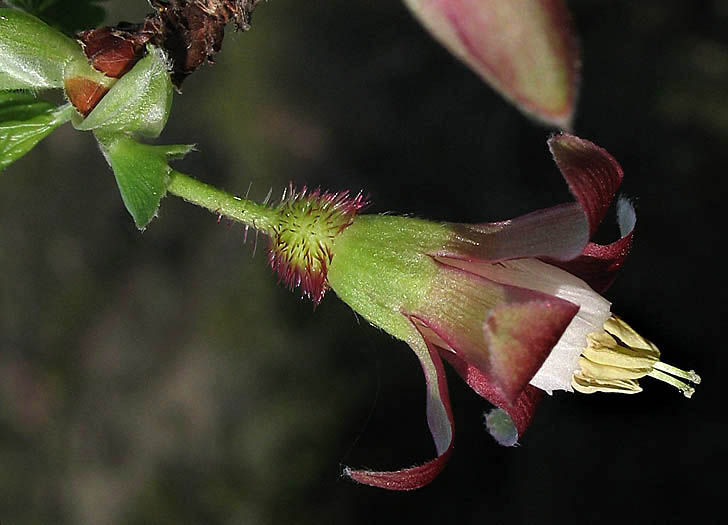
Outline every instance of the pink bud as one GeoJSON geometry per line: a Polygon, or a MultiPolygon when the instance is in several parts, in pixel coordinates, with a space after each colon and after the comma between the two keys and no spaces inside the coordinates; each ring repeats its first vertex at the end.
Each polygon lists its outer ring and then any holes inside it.
{"type": "Polygon", "coordinates": [[[578,45],[570,20],[570,16],[563,0],[404,0],[415,15],[445,47],[467,64],[501,94],[525,113],[550,125],[566,129],[570,128],[575,106],[579,79],[578,68],[578,45]]]}

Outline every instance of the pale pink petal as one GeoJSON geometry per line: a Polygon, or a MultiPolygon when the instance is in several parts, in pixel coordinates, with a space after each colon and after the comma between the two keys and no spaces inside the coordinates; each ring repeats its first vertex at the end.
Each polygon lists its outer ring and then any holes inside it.
{"type": "Polygon", "coordinates": [[[389,490],[397,490],[402,491],[418,489],[430,483],[444,468],[451,454],[451,447],[446,452],[423,465],[415,466],[397,471],[379,471],[353,470],[348,467],[344,469],[344,474],[359,483],[389,490]]]}
{"type": "Polygon", "coordinates": [[[475,261],[497,262],[516,258],[535,257],[548,257],[568,260],[581,254],[590,237],[588,224],[583,211],[578,203],[568,203],[541,210],[510,220],[497,222],[476,224],[452,224],[455,235],[447,246],[435,255],[475,261]]]}
{"type": "Polygon", "coordinates": [[[448,460],[452,450],[454,427],[444,368],[437,349],[420,334],[418,338],[410,341],[410,345],[420,361],[426,379],[427,393],[427,420],[435,445],[438,456],[425,464],[396,471],[378,471],[354,470],[347,467],[344,471],[345,475],[360,483],[390,490],[413,490],[428,484],[441,472],[448,460]]]}
{"type": "Polygon", "coordinates": [[[559,134],[549,139],[549,147],[561,172],[577,202],[541,210],[507,221],[478,224],[451,224],[454,234],[449,243],[435,255],[471,261],[497,262],[510,259],[533,257],[563,261],[572,260],[582,255],[589,244],[589,240],[602,220],[623,178],[622,169],[615,159],[605,150],[586,140],[567,134],[559,134]]]}

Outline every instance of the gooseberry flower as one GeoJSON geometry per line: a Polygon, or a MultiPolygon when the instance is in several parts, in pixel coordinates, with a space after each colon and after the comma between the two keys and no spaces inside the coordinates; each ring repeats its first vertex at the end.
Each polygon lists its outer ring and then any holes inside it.
{"type": "Polygon", "coordinates": [[[435,38],[495,89],[523,112],[550,125],[569,130],[575,107],[579,81],[577,40],[571,24],[569,13],[563,0],[403,0],[413,13],[435,38]]]}
{"type": "Polygon", "coordinates": [[[358,482],[394,490],[416,489],[428,483],[442,470],[452,450],[454,428],[443,364],[447,360],[475,391],[498,407],[486,416],[486,426],[499,443],[512,446],[525,429],[543,392],[565,391],[634,393],[640,391],[638,380],[648,375],[675,385],[688,397],[695,391],[684,380],[698,384],[700,377],[659,362],[659,350],[611,313],[610,303],[599,294],[611,284],[631,245],[636,213],[628,200],[620,199],[616,208],[622,238],[606,246],[589,242],[622,181],[622,169],[611,155],[591,142],[564,133],[549,140],[551,152],[576,201],[539,211],[511,220],[480,224],[439,223],[415,218],[386,215],[356,215],[365,203],[363,197],[306,191],[288,193],[280,203],[271,231],[271,265],[289,286],[301,285],[303,293],[318,303],[328,288],[373,325],[408,343],[420,361],[426,380],[428,422],[438,456],[425,464],[389,473],[346,469],[345,474],[358,482]]]}

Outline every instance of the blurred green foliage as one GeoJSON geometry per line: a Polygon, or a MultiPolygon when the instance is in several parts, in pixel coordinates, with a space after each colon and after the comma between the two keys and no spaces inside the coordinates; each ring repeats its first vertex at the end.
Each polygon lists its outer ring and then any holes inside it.
{"type": "Polygon", "coordinates": [[[103,23],[106,13],[104,6],[97,5],[107,0],[4,0],[7,5],[19,8],[38,17],[69,34],[86,29],[94,28],[103,23]]]}

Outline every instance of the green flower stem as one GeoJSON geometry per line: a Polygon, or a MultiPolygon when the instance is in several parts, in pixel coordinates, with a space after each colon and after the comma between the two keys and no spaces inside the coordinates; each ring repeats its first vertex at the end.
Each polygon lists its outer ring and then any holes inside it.
{"type": "Polygon", "coordinates": [[[269,235],[273,234],[273,227],[278,221],[276,211],[270,207],[234,196],[224,191],[190,177],[173,169],[170,174],[170,181],[167,189],[168,193],[178,196],[190,203],[203,207],[214,213],[242,223],[269,235]]]}

